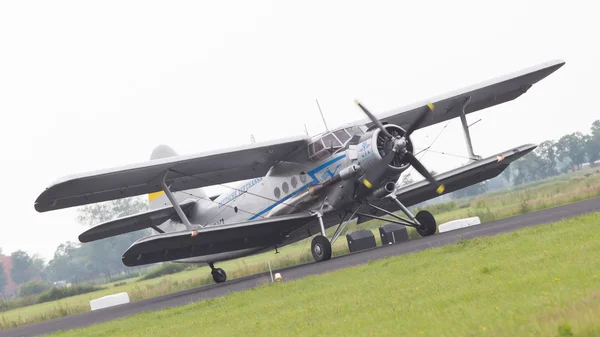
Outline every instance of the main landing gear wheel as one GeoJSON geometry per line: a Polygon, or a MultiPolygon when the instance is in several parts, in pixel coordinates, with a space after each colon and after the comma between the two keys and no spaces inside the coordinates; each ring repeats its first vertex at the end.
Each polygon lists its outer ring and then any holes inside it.
{"type": "Polygon", "coordinates": [[[317,262],[325,261],[330,259],[332,254],[332,249],[330,241],[322,235],[317,235],[319,236],[314,237],[311,244],[311,250],[314,260],[317,262]]]}
{"type": "Polygon", "coordinates": [[[416,214],[415,219],[421,224],[416,229],[420,236],[427,236],[431,235],[435,233],[437,228],[435,219],[433,215],[429,212],[424,209],[416,214]]]}
{"type": "Polygon", "coordinates": [[[220,268],[214,268],[214,266],[211,262],[209,265],[211,268],[212,269],[211,274],[215,283],[221,283],[226,281],[227,277],[227,276],[224,270],[220,268]]]}
{"type": "Polygon", "coordinates": [[[215,268],[212,272],[213,280],[217,283],[221,283],[226,281],[227,277],[227,276],[224,270],[220,268],[215,268]]]}

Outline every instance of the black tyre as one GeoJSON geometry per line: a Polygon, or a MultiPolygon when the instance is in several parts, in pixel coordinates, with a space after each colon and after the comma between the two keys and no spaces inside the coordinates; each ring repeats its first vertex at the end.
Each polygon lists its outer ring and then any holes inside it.
{"type": "Polygon", "coordinates": [[[311,244],[311,249],[314,260],[317,262],[325,261],[330,259],[332,254],[332,249],[330,241],[325,237],[321,235],[317,235],[319,236],[314,237],[311,244]]]}
{"type": "Polygon", "coordinates": [[[416,229],[420,236],[427,236],[432,235],[436,232],[437,228],[435,219],[433,215],[429,212],[425,210],[421,210],[423,211],[418,212],[415,218],[422,225],[416,228],[416,229]]]}
{"type": "Polygon", "coordinates": [[[211,273],[216,284],[217,283],[221,283],[226,281],[227,277],[227,276],[224,270],[220,268],[214,268],[211,273]]]}

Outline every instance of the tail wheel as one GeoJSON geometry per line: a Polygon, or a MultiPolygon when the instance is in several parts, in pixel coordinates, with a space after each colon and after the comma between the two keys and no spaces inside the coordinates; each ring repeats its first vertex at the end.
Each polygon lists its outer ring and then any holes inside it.
{"type": "Polygon", "coordinates": [[[330,259],[332,254],[332,249],[330,241],[325,237],[321,235],[317,235],[319,236],[314,237],[311,244],[311,249],[314,260],[317,262],[325,261],[330,259]]]}
{"type": "Polygon", "coordinates": [[[432,235],[436,232],[437,228],[435,219],[433,215],[429,212],[425,210],[421,210],[423,211],[418,212],[416,216],[415,215],[416,220],[420,223],[420,226],[416,227],[416,229],[420,236],[427,236],[432,235]]]}

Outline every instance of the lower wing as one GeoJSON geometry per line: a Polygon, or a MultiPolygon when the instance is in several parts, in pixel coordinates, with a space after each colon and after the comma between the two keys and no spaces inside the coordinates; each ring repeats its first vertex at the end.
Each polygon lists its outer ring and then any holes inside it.
{"type": "MultiPolygon", "coordinates": [[[[436,176],[435,177],[438,182],[445,185],[445,193],[449,193],[481,182],[496,177],[506,169],[511,163],[527,154],[538,146],[531,144],[527,144],[515,148],[481,160],[479,160],[436,176]]],[[[402,187],[396,191],[397,198],[407,207],[414,205],[419,203],[440,196],[436,191],[436,187],[426,180],[422,180],[402,187]]],[[[384,199],[373,203],[393,213],[400,210],[396,203],[388,199],[384,199]]],[[[377,212],[378,217],[385,214],[381,212],[377,212]]]]}
{"type": "Polygon", "coordinates": [[[263,219],[203,228],[196,231],[185,231],[154,235],[143,238],[133,243],[123,255],[122,260],[126,266],[136,266],[167,261],[177,260],[252,248],[266,247],[284,242],[290,233],[300,228],[307,226],[317,220],[314,214],[306,212],[263,219]]]}

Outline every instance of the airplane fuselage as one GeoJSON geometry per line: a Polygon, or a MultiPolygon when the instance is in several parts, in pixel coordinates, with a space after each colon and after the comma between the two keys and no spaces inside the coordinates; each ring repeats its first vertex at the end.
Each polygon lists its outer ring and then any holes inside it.
{"type": "MultiPolygon", "coordinates": [[[[191,223],[207,227],[223,225],[318,208],[325,200],[330,209],[340,210],[351,207],[357,203],[353,198],[356,179],[341,180],[315,196],[311,195],[310,189],[316,187],[333,178],[343,170],[358,163],[366,168],[381,157],[373,145],[375,141],[374,132],[367,132],[362,134],[354,146],[340,149],[317,160],[309,160],[277,163],[271,167],[266,176],[240,181],[226,185],[227,190],[211,202],[205,200],[199,201],[204,206],[194,208],[189,217],[191,223]]],[[[222,261],[258,253],[274,247],[270,246],[191,258],[178,261],[185,262],[202,263],[222,261]]],[[[396,182],[404,168],[400,169],[390,169],[386,181],[396,182]]]]}

